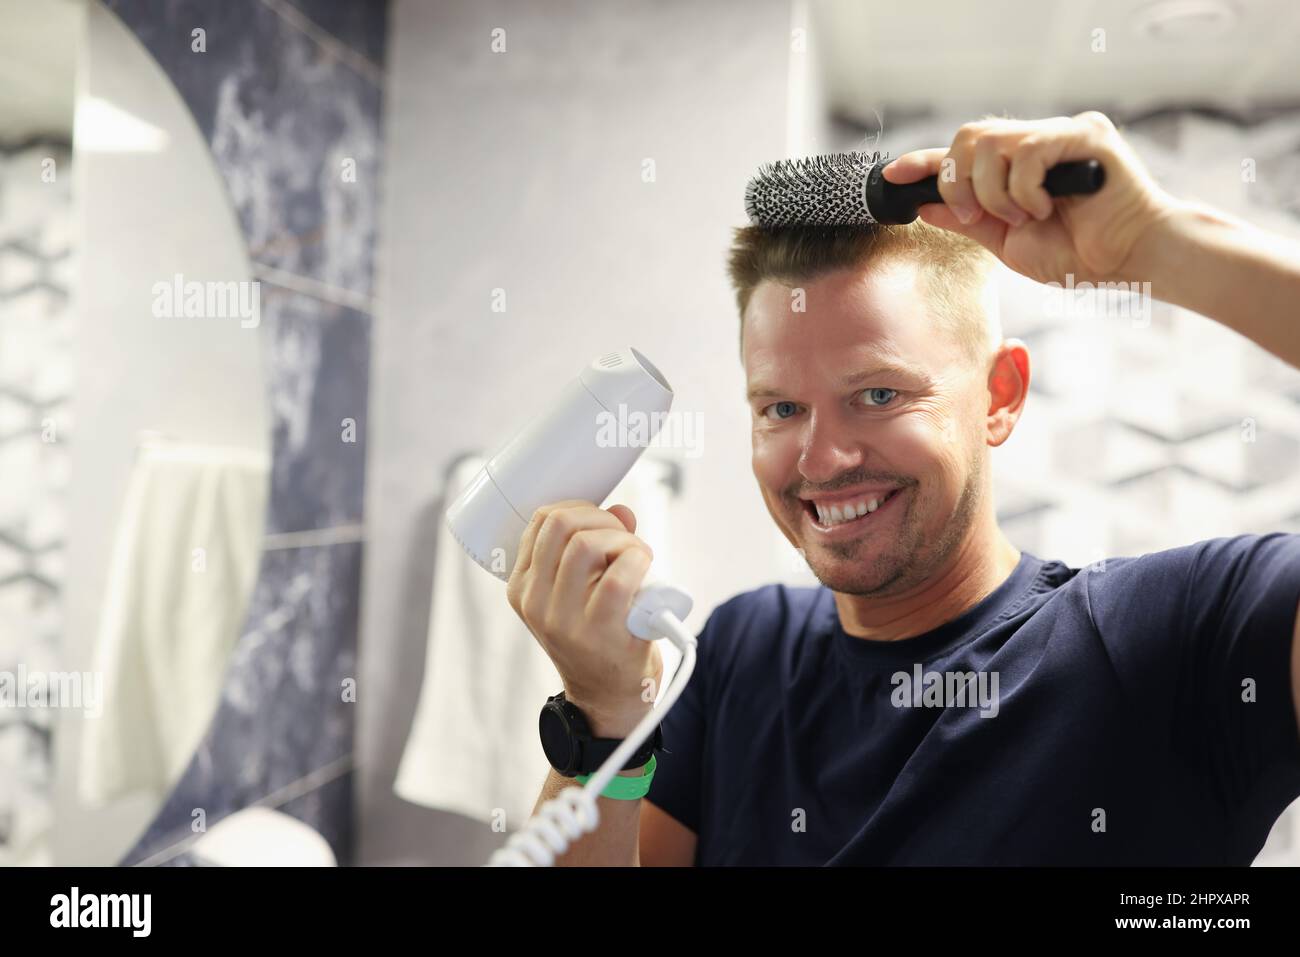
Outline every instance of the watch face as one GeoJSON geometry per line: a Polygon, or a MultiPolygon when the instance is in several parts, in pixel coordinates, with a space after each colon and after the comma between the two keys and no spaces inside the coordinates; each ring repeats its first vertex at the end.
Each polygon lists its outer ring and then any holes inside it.
{"type": "Polygon", "coordinates": [[[562,773],[571,772],[575,762],[573,753],[574,743],[571,738],[567,721],[557,707],[549,706],[542,710],[539,725],[540,733],[545,754],[552,766],[562,773]]]}

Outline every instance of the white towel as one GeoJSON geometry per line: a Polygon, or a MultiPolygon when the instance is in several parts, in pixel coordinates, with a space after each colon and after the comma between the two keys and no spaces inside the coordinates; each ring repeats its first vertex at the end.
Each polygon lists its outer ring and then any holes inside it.
{"type": "Polygon", "coordinates": [[[230,654],[241,632],[260,559],[269,471],[269,457],[258,452],[171,443],[145,443],[138,451],[118,525],[94,653],[94,669],[103,676],[103,712],[85,717],[80,757],[79,792],[83,802],[97,806],[126,793],[144,791],[166,794],[182,773],[214,714],[230,654]]]}
{"type": "MultiPolygon", "coordinates": [[[[546,699],[564,688],[550,659],[507,602],[505,584],[472,561],[440,521],[424,678],[417,710],[394,786],[397,795],[413,803],[451,811],[514,831],[528,821],[549,769],[538,735],[538,716],[546,699]]],[[[667,463],[646,453],[609,497],[607,504],[627,504],[637,516],[637,533],[656,553],[651,575],[671,581],[667,534],[671,492],[666,481],[667,463]]],[[[481,458],[462,461],[448,482],[448,505],[482,466],[481,458]]],[[[671,643],[660,641],[667,681],[674,671],[681,655],[671,643]]]]}

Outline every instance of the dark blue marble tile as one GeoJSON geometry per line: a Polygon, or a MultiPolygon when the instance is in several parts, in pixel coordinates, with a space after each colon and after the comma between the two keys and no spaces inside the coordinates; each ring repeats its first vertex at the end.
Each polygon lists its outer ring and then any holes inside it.
{"type": "MultiPolygon", "coordinates": [[[[281,6],[256,0],[105,0],[169,75],[210,145],[254,261],[365,297],[370,296],[377,220],[382,78],[371,64],[298,28],[281,6]],[[206,52],[193,52],[191,33],[200,26],[206,31],[206,52]],[[344,178],[344,160],[356,161],[355,183],[344,178]]],[[[137,862],[191,837],[191,812],[203,807],[209,827],[232,812],[280,793],[276,805],[319,830],[345,864],[352,846],[352,705],[342,701],[341,682],[355,674],[361,547],[358,543],[268,552],[264,557],[244,633],[235,650],[214,720],[182,778],[125,862],[137,862]],[[325,769],[336,776],[295,796],[282,790],[325,769]]],[[[272,482],[267,532],[295,532],[361,522],[363,500],[370,315],[262,282],[262,317],[273,440],[272,482]],[[343,419],[356,420],[356,442],[343,441],[343,419]]],[[[298,5],[319,26],[377,62],[385,22],[370,8],[365,19],[318,2],[298,5]]],[[[171,856],[175,865],[202,863],[192,855],[171,856]]]]}
{"type": "MultiPolygon", "coordinates": [[[[118,16],[140,40],[174,85],[194,117],[205,138],[211,142],[221,83],[231,74],[239,72],[241,63],[256,51],[267,53],[280,28],[273,13],[259,0],[227,0],[221,3],[204,3],[199,0],[103,0],[104,5],[118,16]],[[193,50],[193,30],[202,28],[205,33],[205,53],[193,50]]],[[[276,72],[277,62],[273,59],[262,66],[269,71],[276,72]]]]}
{"type": "Polygon", "coordinates": [[[272,432],[272,460],[266,533],[294,532],[360,523],[363,516],[371,316],[364,313],[262,282],[262,315],[272,432]],[[353,420],[355,427],[344,426],[345,420],[353,420]]]}
{"type": "Polygon", "coordinates": [[[249,624],[234,649],[216,714],[195,755],[163,807],[122,863],[135,864],[192,838],[193,810],[203,808],[208,829],[230,813],[279,794],[282,798],[293,794],[293,786],[324,769],[343,770],[326,783],[274,806],[314,827],[327,840],[341,864],[348,862],[352,846],[351,763],[355,704],[344,700],[343,682],[356,676],[357,628],[362,547],[358,542],[265,552],[250,608],[249,624]]]}
{"type": "Polygon", "coordinates": [[[211,146],[254,261],[364,296],[371,296],[380,199],[379,192],[382,79],[340,57],[258,0],[224,0],[219,4],[194,0],[107,0],[108,4],[138,36],[175,85],[211,146]],[[206,52],[191,50],[191,32],[199,26],[206,30],[206,52]]]}
{"type": "Polygon", "coordinates": [[[388,11],[388,0],[286,0],[320,27],[381,67],[384,61],[388,11]]]}

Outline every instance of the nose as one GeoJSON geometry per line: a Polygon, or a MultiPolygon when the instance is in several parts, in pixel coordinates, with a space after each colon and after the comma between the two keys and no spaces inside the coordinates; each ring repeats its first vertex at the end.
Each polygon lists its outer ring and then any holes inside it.
{"type": "Polygon", "coordinates": [[[809,417],[799,461],[799,471],[810,484],[824,484],[842,472],[862,465],[863,454],[857,438],[845,423],[832,414],[814,412],[809,417]]]}

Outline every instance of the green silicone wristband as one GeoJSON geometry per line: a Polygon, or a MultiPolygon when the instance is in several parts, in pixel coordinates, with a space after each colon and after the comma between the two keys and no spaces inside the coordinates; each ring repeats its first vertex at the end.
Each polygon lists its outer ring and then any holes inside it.
{"type": "MultiPolygon", "coordinates": [[[[601,793],[601,796],[621,800],[633,800],[641,798],[649,791],[656,764],[656,757],[652,754],[641,775],[636,777],[617,775],[609,782],[601,793]]],[[[585,786],[592,774],[575,775],[575,780],[585,786]]]]}

